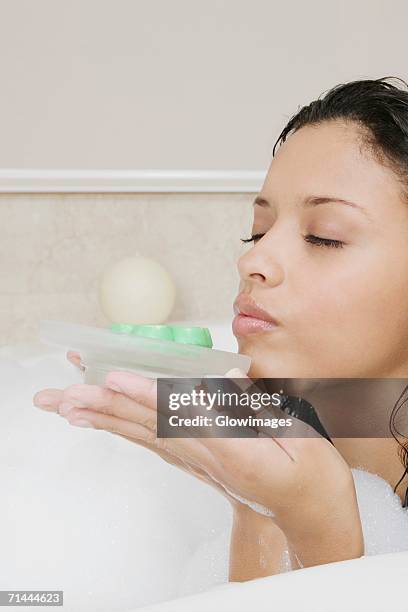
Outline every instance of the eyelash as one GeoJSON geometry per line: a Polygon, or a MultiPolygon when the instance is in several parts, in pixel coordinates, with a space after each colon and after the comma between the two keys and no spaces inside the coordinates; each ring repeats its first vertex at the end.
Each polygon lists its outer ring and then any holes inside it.
{"type": "MultiPolygon", "coordinates": [[[[332,248],[343,248],[344,242],[338,240],[323,238],[313,235],[309,234],[309,235],[304,236],[305,241],[310,243],[316,246],[322,246],[332,248]]],[[[260,233],[252,235],[250,238],[244,239],[240,239],[244,243],[252,242],[261,238],[266,234],[260,233]]]]}

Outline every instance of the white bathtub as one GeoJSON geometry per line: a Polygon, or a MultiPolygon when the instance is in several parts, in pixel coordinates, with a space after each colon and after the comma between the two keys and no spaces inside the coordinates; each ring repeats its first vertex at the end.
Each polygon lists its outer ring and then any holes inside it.
{"type": "MultiPolygon", "coordinates": [[[[408,571],[408,553],[383,555],[297,571],[241,584],[227,584],[228,552],[231,512],[228,502],[210,487],[167,464],[152,453],[108,432],[76,428],[57,415],[44,412],[32,406],[31,399],[36,390],[47,387],[62,388],[81,381],[81,374],[65,360],[65,352],[33,345],[24,347],[3,347],[0,351],[1,419],[0,442],[0,480],[2,499],[0,510],[0,590],[64,590],[64,611],[124,611],[150,609],[164,611],[223,609],[246,610],[255,606],[257,610],[285,609],[324,610],[357,609],[349,603],[360,598],[358,609],[382,610],[393,601],[404,601],[403,585],[408,571]]],[[[199,322],[210,326],[216,349],[237,350],[229,323],[199,322]]]]}

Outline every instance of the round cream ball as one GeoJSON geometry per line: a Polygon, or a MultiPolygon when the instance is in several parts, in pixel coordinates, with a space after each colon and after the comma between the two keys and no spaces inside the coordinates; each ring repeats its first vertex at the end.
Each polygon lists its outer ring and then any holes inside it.
{"type": "Polygon", "coordinates": [[[172,278],[164,267],[155,260],[139,256],[125,258],[109,266],[102,276],[99,287],[99,297],[101,309],[107,318],[113,323],[146,324],[160,324],[167,320],[174,306],[176,291],[172,278]]]}

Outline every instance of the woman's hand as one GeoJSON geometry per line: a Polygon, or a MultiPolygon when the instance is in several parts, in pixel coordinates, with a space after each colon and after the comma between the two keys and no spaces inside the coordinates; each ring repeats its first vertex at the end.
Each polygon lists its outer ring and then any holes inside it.
{"type": "MultiPolygon", "coordinates": [[[[49,389],[37,393],[34,398],[34,405],[57,412],[74,425],[90,426],[117,434],[148,448],[172,463],[214,486],[235,503],[235,495],[265,506],[274,513],[275,522],[285,534],[291,547],[303,566],[313,565],[357,557],[364,553],[362,532],[351,469],[338,452],[326,439],[318,437],[290,438],[156,438],[157,407],[157,381],[127,372],[109,372],[104,387],[83,384],[69,386],[65,391],[49,389]]],[[[74,363],[77,357],[71,355],[71,359],[74,363]]]]}
{"type": "MultiPolygon", "coordinates": [[[[219,483],[209,478],[207,474],[197,466],[190,465],[181,459],[152,443],[140,438],[131,437],[120,432],[109,430],[113,433],[138,444],[160,456],[166,462],[177,467],[210,485],[227,498],[235,510],[241,505],[239,501],[228,493],[219,483]]],[[[37,393],[34,398],[35,405],[46,410],[54,411],[62,415],[59,409],[64,397],[64,392],[57,389],[48,389],[41,392],[37,393]]],[[[81,359],[80,354],[74,351],[67,351],[67,358],[73,365],[83,371],[84,367],[81,364],[81,359]]],[[[83,423],[79,423],[79,426],[88,426],[83,423]]],[[[74,425],[78,425],[78,423],[70,423],[74,425]]],[[[64,407],[61,411],[64,412],[64,407]]]]}

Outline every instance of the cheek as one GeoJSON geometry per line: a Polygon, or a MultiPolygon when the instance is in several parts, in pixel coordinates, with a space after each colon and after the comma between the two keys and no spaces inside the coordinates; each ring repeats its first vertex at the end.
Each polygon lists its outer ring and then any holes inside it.
{"type": "Polygon", "coordinates": [[[405,359],[408,345],[408,264],[405,268],[394,258],[378,261],[368,259],[346,271],[343,267],[341,273],[326,275],[323,282],[310,283],[309,289],[305,287],[302,312],[298,310],[293,328],[294,334],[293,338],[301,354],[308,354],[313,362],[324,370],[331,366],[335,372],[330,376],[354,376],[365,372],[386,371],[387,364],[395,363],[397,359],[405,359]],[[328,366],[329,359],[332,365],[328,366]]]}
{"type": "MultiPolygon", "coordinates": [[[[408,311],[406,307],[408,294],[408,260],[405,265],[394,258],[383,259],[379,260],[367,257],[366,259],[360,258],[357,264],[352,261],[340,271],[333,270],[328,274],[317,276],[303,287],[304,291],[303,309],[305,320],[319,328],[338,325],[343,328],[351,326],[351,332],[354,326],[370,327],[375,323],[377,327],[385,327],[396,318],[400,320],[400,314],[405,316],[408,311]]],[[[297,317],[301,319],[299,312],[297,317]]]]}

